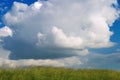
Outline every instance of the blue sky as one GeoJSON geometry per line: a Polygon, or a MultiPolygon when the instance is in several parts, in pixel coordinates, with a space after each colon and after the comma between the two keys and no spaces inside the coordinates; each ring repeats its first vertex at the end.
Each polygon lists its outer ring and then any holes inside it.
{"type": "Polygon", "coordinates": [[[16,63],[13,62],[16,66],[17,61],[22,60],[21,64],[17,64],[18,65],[22,65],[22,63],[24,63],[28,62],[32,59],[37,63],[37,60],[39,60],[39,63],[42,62],[46,63],[47,64],[36,64],[34,65],[56,65],[56,64],[61,66],[63,64],[57,64],[60,62],[63,62],[65,66],[69,67],[88,68],[102,68],[115,69],[119,69],[120,65],[119,59],[120,60],[119,54],[120,56],[120,19],[119,17],[120,13],[119,8],[120,10],[120,0],[117,0],[118,5],[112,3],[112,0],[111,1],[107,3],[106,1],[103,2],[100,0],[101,2],[93,0],[91,2],[87,1],[83,1],[71,0],[71,2],[67,1],[69,0],[64,1],[46,0],[38,0],[40,1],[34,0],[0,0],[0,29],[1,27],[0,37],[3,42],[0,43],[0,52],[1,57],[3,60],[5,54],[9,54],[7,59],[11,61],[12,63],[11,59],[16,61],[16,63]],[[4,32],[4,27],[7,27],[8,31],[9,32],[4,32]],[[49,64],[45,62],[47,62],[47,60],[49,60],[51,64],[49,64]],[[103,9],[103,13],[98,11],[103,9]],[[114,64],[116,66],[110,66],[110,64],[114,64]],[[109,4],[112,5],[114,4],[115,5],[113,6],[109,6],[109,4]],[[91,6],[91,8],[89,11],[89,6],[91,6]],[[108,8],[104,10],[105,6],[106,7],[108,8]],[[72,2],[76,4],[72,5],[72,2]],[[80,62],[77,65],[76,62],[80,62]],[[68,62],[71,60],[72,63],[68,62]],[[95,5],[96,6],[92,6],[90,5],[95,5]],[[94,7],[96,7],[97,6],[96,10],[94,7]],[[110,34],[113,32],[113,35],[110,34]],[[55,62],[56,59],[58,62],[55,62]],[[72,12],[76,11],[76,13],[72,12]],[[42,8],[41,6],[42,3],[42,8]],[[117,13],[117,18],[116,16],[117,13]],[[43,53],[45,54],[40,54],[43,53]],[[104,60],[106,61],[101,61],[104,60]],[[97,63],[99,62],[100,64],[97,63]]]}

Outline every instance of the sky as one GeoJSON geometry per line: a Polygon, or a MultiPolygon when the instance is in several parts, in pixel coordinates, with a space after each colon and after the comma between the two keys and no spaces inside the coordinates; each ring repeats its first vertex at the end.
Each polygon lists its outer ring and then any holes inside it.
{"type": "Polygon", "coordinates": [[[107,69],[111,69],[120,70],[120,0],[0,0],[0,66],[8,67],[25,66],[35,65],[36,66],[51,66],[60,67],[81,68],[88,68],[107,69]]]}

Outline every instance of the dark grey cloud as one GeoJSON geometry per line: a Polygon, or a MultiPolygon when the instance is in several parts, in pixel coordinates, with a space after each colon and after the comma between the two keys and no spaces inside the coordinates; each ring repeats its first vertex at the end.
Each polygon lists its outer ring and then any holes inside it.
{"type": "Polygon", "coordinates": [[[16,36],[14,39],[14,34],[12,38],[10,37],[4,38],[5,43],[6,42],[3,46],[4,48],[11,51],[11,54],[9,56],[10,59],[54,59],[59,58],[70,57],[75,55],[73,50],[69,49],[55,48],[56,47],[51,48],[53,47],[44,47],[46,48],[42,47],[38,47],[35,45],[33,44],[35,43],[30,43],[25,41],[21,41],[23,40],[17,38],[16,40],[16,36]],[[72,51],[71,52],[71,53],[68,52],[72,51]]]}

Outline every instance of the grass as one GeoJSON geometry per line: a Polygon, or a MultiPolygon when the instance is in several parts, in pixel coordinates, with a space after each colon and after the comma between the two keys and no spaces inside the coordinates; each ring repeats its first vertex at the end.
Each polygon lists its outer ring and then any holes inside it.
{"type": "Polygon", "coordinates": [[[76,69],[78,70],[72,69],[62,68],[46,67],[31,67],[27,68],[23,68],[9,69],[0,69],[0,80],[120,80],[120,72],[115,71],[111,70],[98,70],[82,69],[76,69]]]}

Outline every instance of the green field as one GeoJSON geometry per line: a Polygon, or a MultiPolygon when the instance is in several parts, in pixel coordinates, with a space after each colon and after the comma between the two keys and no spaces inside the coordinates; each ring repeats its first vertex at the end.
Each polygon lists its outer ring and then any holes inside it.
{"type": "Polygon", "coordinates": [[[9,69],[0,69],[0,80],[120,80],[120,72],[115,71],[111,70],[98,70],[82,69],[75,69],[77,70],[73,69],[62,68],[46,67],[31,67],[27,68],[23,68],[9,69]]]}

